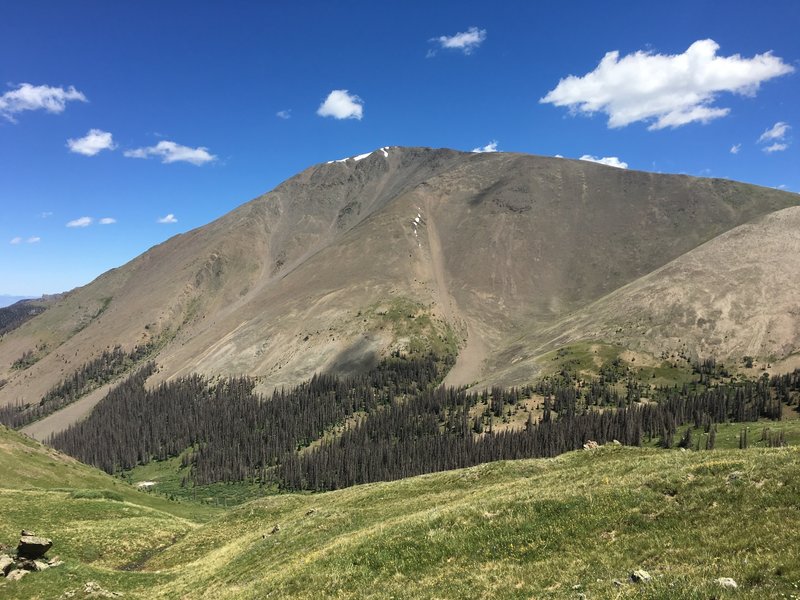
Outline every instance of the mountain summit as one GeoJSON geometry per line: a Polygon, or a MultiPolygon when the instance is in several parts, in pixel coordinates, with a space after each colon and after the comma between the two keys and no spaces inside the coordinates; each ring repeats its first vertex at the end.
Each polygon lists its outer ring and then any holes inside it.
{"type": "Polygon", "coordinates": [[[445,149],[385,147],[371,153],[311,167],[206,226],[172,238],[73,292],[0,340],[0,403],[37,402],[50,388],[106,349],[149,345],[159,366],[158,380],[198,371],[207,375],[246,374],[256,377],[262,390],[294,384],[319,371],[353,372],[371,365],[388,352],[433,352],[458,355],[447,382],[451,384],[515,384],[530,380],[540,369],[543,354],[577,340],[618,343],[653,355],[684,349],[724,359],[756,356],[778,361],[800,349],[799,321],[800,213],[796,194],[725,180],[630,171],[589,162],[509,153],[466,153],[445,149]],[[16,361],[27,352],[32,359],[22,369],[16,361]]]}

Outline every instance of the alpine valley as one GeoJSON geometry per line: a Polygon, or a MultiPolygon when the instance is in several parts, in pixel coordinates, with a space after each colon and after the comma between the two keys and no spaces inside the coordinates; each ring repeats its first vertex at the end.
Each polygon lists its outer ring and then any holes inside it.
{"type": "Polygon", "coordinates": [[[393,146],[311,167],[205,226],[174,237],[81,288],[0,308],[0,423],[0,541],[10,545],[23,527],[50,538],[64,563],[19,579],[0,578],[0,596],[12,598],[320,598],[576,598],[793,597],[800,582],[800,413],[800,207],[797,194],[728,180],[633,171],[585,161],[520,154],[393,146]]]}

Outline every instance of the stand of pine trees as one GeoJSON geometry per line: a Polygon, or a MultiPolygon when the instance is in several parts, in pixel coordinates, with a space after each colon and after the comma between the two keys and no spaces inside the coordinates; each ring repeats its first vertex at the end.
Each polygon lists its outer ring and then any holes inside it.
{"type": "Polygon", "coordinates": [[[191,481],[198,484],[245,480],[270,481],[290,490],[325,490],[480,464],[487,461],[553,456],[579,448],[590,439],[603,444],[615,440],[634,447],[658,437],[662,446],[692,446],[691,432],[678,432],[678,427],[690,424],[709,432],[708,448],[713,448],[714,423],[781,418],[782,404],[796,404],[800,385],[800,370],[784,376],[720,385],[700,391],[686,386],[651,391],[657,402],[638,403],[639,387],[628,382],[624,396],[614,391],[606,380],[578,383],[567,375],[539,382],[534,387],[506,390],[499,388],[479,394],[437,385],[443,374],[435,356],[413,359],[394,356],[363,376],[344,378],[321,374],[290,390],[277,390],[268,398],[253,393],[255,381],[243,377],[210,381],[196,374],[146,390],[144,383],[156,368],[151,363],[127,379],[98,404],[90,417],[50,439],[51,445],[113,474],[153,460],[183,455],[183,464],[190,467],[191,481]],[[494,431],[492,424],[535,391],[543,395],[543,415],[538,421],[530,415],[525,429],[494,431]],[[483,414],[474,415],[479,402],[486,407],[483,414]],[[343,426],[335,436],[331,430],[343,426]]]}
{"type": "Polygon", "coordinates": [[[197,374],[162,384],[150,391],[143,384],[156,368],[152,363],[126,380],[97,405],[89,418],[52,437],[49,441],[51,445],[110,473],[129,469],[154,459],[161,460],[178,455],[188,448],[193,448],[186,461],[192,465],[193,480],[198,483],[265,478],[267,470],[277,464],[279,458],[311,443],[331,428],[357,413],[372,414],[379,405],[391,403],[396,396],[415,395],[441,378],[435,356],[412,360],[391,358],[366,375],[343,379],[330,375],[316,375],[308,382],[289,390],[276,390],[270,398],[264,398],[253,393],[255,382],[248,378],[231,378],[212,383],[197,374]]]}

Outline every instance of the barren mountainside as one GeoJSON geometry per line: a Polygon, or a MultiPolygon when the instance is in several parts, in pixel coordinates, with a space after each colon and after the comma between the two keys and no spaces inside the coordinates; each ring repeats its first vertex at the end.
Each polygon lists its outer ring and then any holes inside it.
{"type": "Polygon", "coordinates": [[[789,357],[798,350],[798,271],[800,210],[795,194],[724,180],[629,171],[581,161],[507,153],[472,154],[440,149],[389,147],[357,159],[315,165],[210,224],[175,237],[67,295],[48,310],[0,338],[0,403],[37,402],[52,386],[107,348],[150,344],[162,379],[188,373],[254,375],[263,390],[298,382],[321,370],[348,372],[370,364],[392,350],[458,351],[458,359],[448,378],[450,383],[511,384],[529,380],[542,367],[537,359],[546,352],[579,339],[614,342],[652,354],[679,348],[727,359],[750,355],[775,361],[789,357]],[[25,369],[13,364],[27,351],[33,354],[25,369]]]}

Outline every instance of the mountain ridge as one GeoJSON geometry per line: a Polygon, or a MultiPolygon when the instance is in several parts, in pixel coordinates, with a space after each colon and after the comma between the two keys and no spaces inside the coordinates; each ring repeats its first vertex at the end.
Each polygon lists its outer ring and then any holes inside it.
{"type": "MultiPolygon", "coordinates": [[[[448,343],[459,347],[459,357],[447,383],[516,384],[540,372],[535,349],[550,340],[613,337],[614,329],[596,321],[588,307],[737,228],[798,203],[795,194],[730,181],[624,170],[589,162],[509,153],[461,153],[454,150],[389,147],[361,159],[315,165],[203,227],[175,236],[76,291],[0,341],[0,376],[9,380],[0,391],[0,404],[37,401],[56,382],[107,346],[152,343],[160,370],[154,382],[196,371],[212,376],[245,373],[256,377],[262,390],[294,384],[318,371],[358,369],[390,351],[448,343]],[[37,362],[21,372],[8,366],[28,349],[37,351],[37,362]]],[[[650,345],[618,335],[621,342],[651,351],[663,336],[656,331],[650,345]]],[[[791,232],[791,228],[767,229],[776,249],[791,232]]],[[[609,324],[621,310],[617,303],[603,312],[609,324]]],[[[773,273],[773,279],[793,268],[791,260],[773,273]]],[[[673,287],[689,284],[673,273],[673,287]]],[[[741,354],[734,343],[724,357],[741,354]]],[[[757,248],[750,262],[764,261],[757,248]]]]}

